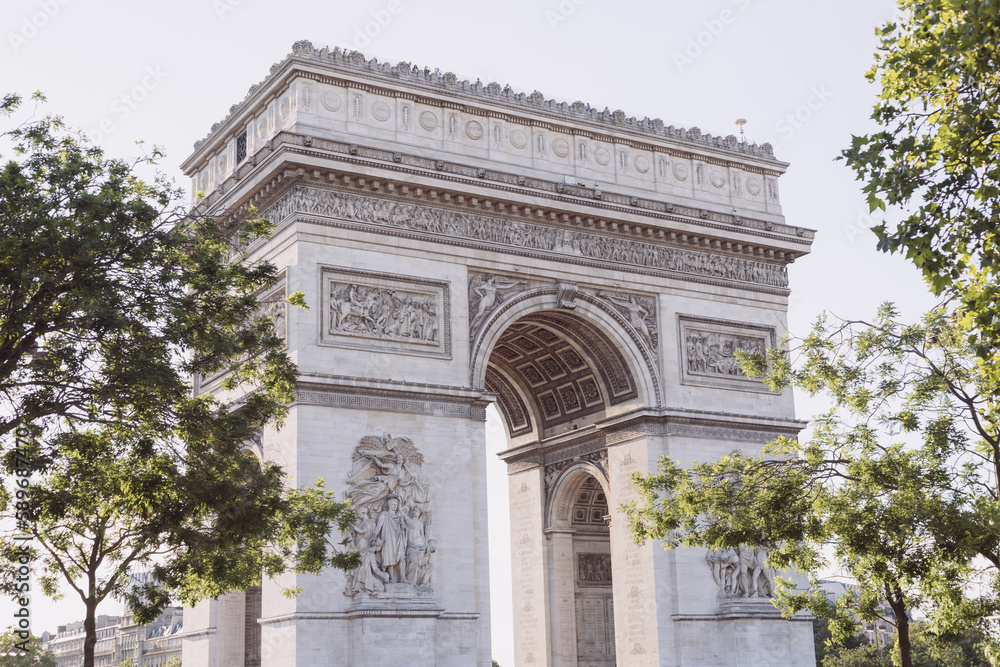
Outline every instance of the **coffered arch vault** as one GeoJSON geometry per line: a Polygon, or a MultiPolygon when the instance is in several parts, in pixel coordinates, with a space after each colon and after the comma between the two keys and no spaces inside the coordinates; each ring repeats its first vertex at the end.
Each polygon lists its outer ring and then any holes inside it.
{"type": "Polygon", "coordinates": [[[557,288],[538,288],[520,294],[505,301],[490,315],[473,344],[472,385],[498,395],[497,402],[510,438],[514,439],[529,434],[542,438],[574,429],[615,413],[625,412],[638,406],[660,405],[660,389],[655,357],[641,337],[615,308],[599,297],[582,292],[575,294],[570,307],[559,299],[557,288]]]}

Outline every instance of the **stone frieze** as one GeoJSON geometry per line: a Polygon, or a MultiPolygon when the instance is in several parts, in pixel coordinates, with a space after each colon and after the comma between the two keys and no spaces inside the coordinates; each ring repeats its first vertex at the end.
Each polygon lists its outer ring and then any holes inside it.
{"type": "Polygon", "coordinates": [[[788,288],[787,267],[731,255],[710,253],[584,231],[558,228],[477,213],[463,212],[342,192],[300,184],[295,186],[264,211],[264,217],[277,222],[297,213],[321,215],[414,232],[436,234],[514,249],[536,250],[557,255],[597,260],[771,288],[788,288]]]}

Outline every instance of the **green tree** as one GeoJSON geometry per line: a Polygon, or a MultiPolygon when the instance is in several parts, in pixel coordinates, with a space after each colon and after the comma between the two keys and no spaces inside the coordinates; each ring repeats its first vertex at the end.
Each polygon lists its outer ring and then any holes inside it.
{"type": "Polygon", "coordinates": [[[677,462],[662,457],[657,473],[635,476],[644,500],[626,509],[638,540],[657,539],[670,547],[682,545],[724,548],[756,543],[769,549],[769,564],[779,568],[794,567],[812,576],[814,588],[802,592],[784,581],[775,602],[787,614],[803,609],[831,619],[834,638],[842,639],[856,632],[858,624],[882,618],[896,626],[902,666],[912,666],[908,614],[922,607],[942,632],[967,631],[998,608],[998,561],[1000,538],[996,469],[1000,432],[981,417],[990,409],[988,379],[962,327],[936,310],[920,325],[904,326],[895,321],[896,312],[887,304],[872,323],[843,322],[831,330],[822,319],[796,349],[803,362],[797,368],[777,349],[767,357],[744,357],[748,374],[764,373],[771,388],[797,387],[829,397],[833,407],[815,420],[808,442],[783,438],[767,445],[760,455],[734,454],[684,470],[677,462]],[[827,567],[826,552],[858,586],[833,602],[818,586],[817,575],[827,567]],[[977,595],[968,585],[977,577],[986,577],[984,592],[977,595]],[[989,567],[979,572],[980,556],[989,567]],[[893,613],[883,614],[883,600],[893,613]]]}
{"type": "Polygon", "coordinates": [[[892,658],[889,649],[879,647],[873,644],[862,644],[849,648],[845,648],[834,651],[824,657],[822,663],[817,663],[817,667],[889,667],[892,663],[892,658]]]}
{"type": "MultiPolygon", "coordinates": [[[[913,623],[911,635],[912,645],[912,660],[914,667],[987,667],[991,664],[983,649],[983,635],[976,631],[963,635],[942,636],[935,633],[931,624],[924,622],[913,623]]],[[[831,644],[817,659],[817,667],[885,667],[899,663],[896,647],[891,642],[883,647],[868,643],[858,634],[845,644],[831,644]]],[[[817,619],[816,626],[821,634],[825,624],[822,619],[817,619]]]]}
{"type": "Polygon", "coordinates": [[[880,85],[880,96],[872,115],[880,130],[855,138],[842,155],[863,185],[872,211],[895,206],[903,211],[903,220],[897,224],[882,223],[874,227],[882,251],[901,252],[921,270],[934,292],[959,301],[976,354],[987,366],[993,386],[1000,386],[1000,321],[996,306],[1000,292],[1000,104],[1000,4],[995,0],[899,0],[903,20],[880,28],[881,45],[867,79],[880,85]]]}
{"type": "MultiPolygon", "coordinates": [[[[175,204],[180,194],[161,178],[146,183],[135,175],[136,164],[113,159],[64,131],[61,120],[50,116],[20,125],[2,135],[15,151],[0,173],[0,394],[6,399],[0,433],[16,428],[18,446],[5,451],[1,464],[18,485],[0,494],[0,516],[11,529],[0,540],[5,566],[0,588],[9,593],[25,593],[16,569],[30,559],[45,594],[56,596],[60,580],[79,596],[85,608],[84,666],[93,666],[97,606],[110,596],[125,600],[139,623],[151,621],[174,596],[186,603],[250,586],[283,571],[316,572],[328,565],[345,568],[356,564],[356,554],[340,552],[327,536],[350,522],[351,511],[321,486],[296,490],[280,467],[246,454],[246,444],[265,426],[282,424],[298,376],[257,297],[276,283],[275,266],[247,255],[245,247],[272,231],[269,222],[257,219],[225,220],[187,217],[175,204]],[[193,377],[223,377],[215,391],[192,396],[193,377]],[[129,586],[129,572],[141,566],[155,575],[141,586],[129,586]],[[31,535],[28,548],[16,536],[31,535]]],[[[16,112],[20,99],[8,95],[1,109],[16,112]]]]}
{"type": "Polygon", "coordinates": [[[817,667],[822,667],[824,659],[829,655],[836,655],[844,651],[860,647],[865,643],[861,635],[856,633],[844,638],[840,641],[835,640],[830,629],[830,619],[822,617],[815,617],[813,623],[813,629],[815,652],[815,660],[817,667]]]}
{"type": "Polygon", "coordinates": [[[990,667],[991,663],[985,651],[988,643],[982,630],[974,629],[965,633],[941,635],[935,632],[931,624],[924,622],[914,623],[912,636],[913,642],[913,660],[915,667],[990,667]]]}
{"type": "Polygon", "coordinates": [[[22,633],[9,628],[0,635],[0,667],[57,667],[57,662],[51,651],[42,651],[42,640],[30,633],[26,639],[22,633]]]}

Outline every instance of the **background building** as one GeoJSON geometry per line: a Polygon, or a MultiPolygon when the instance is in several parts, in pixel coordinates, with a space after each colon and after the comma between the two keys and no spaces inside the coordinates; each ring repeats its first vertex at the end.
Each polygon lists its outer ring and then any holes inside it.
{"type": "MultiPolygon", "coordinates": [[[[181,657],[181,644],[180,633],[182,629],[183,611],[182,607],[169,607],[153,622],[146,625],[136,625],[130,613],[123,616],[100,615],[97,619],[97,644],[95,648],[95,667],[115,667],[128,658],[138,667],[162,667],[174,656],[179,661],[181,657]]],[[[43,634],[43,646],[45,650],[51,650],[57,661],[58,667],[76,667],[83,664],[84,622],[77,622],[58,626],[56,634],[43,634]]]]}

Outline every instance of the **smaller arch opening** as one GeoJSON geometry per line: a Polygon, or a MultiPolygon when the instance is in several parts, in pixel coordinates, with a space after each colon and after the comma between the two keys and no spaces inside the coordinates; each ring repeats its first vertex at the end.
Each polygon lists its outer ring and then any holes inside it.
{"type": "Polygon", "coordinates": [[[592,667],[610,667],[615,664],[615,644],[611,549],[609,521],[610,510],[605,480],[599,479],[594,470],[583,463],[567,469],[555,486],[550,525],[553,590],[573,590],[573,619],[562,617],[568,610],[553,604],[553,625],[564,627],[570,623],[574,629],[577,659],[577,664],[592,667]]]}

